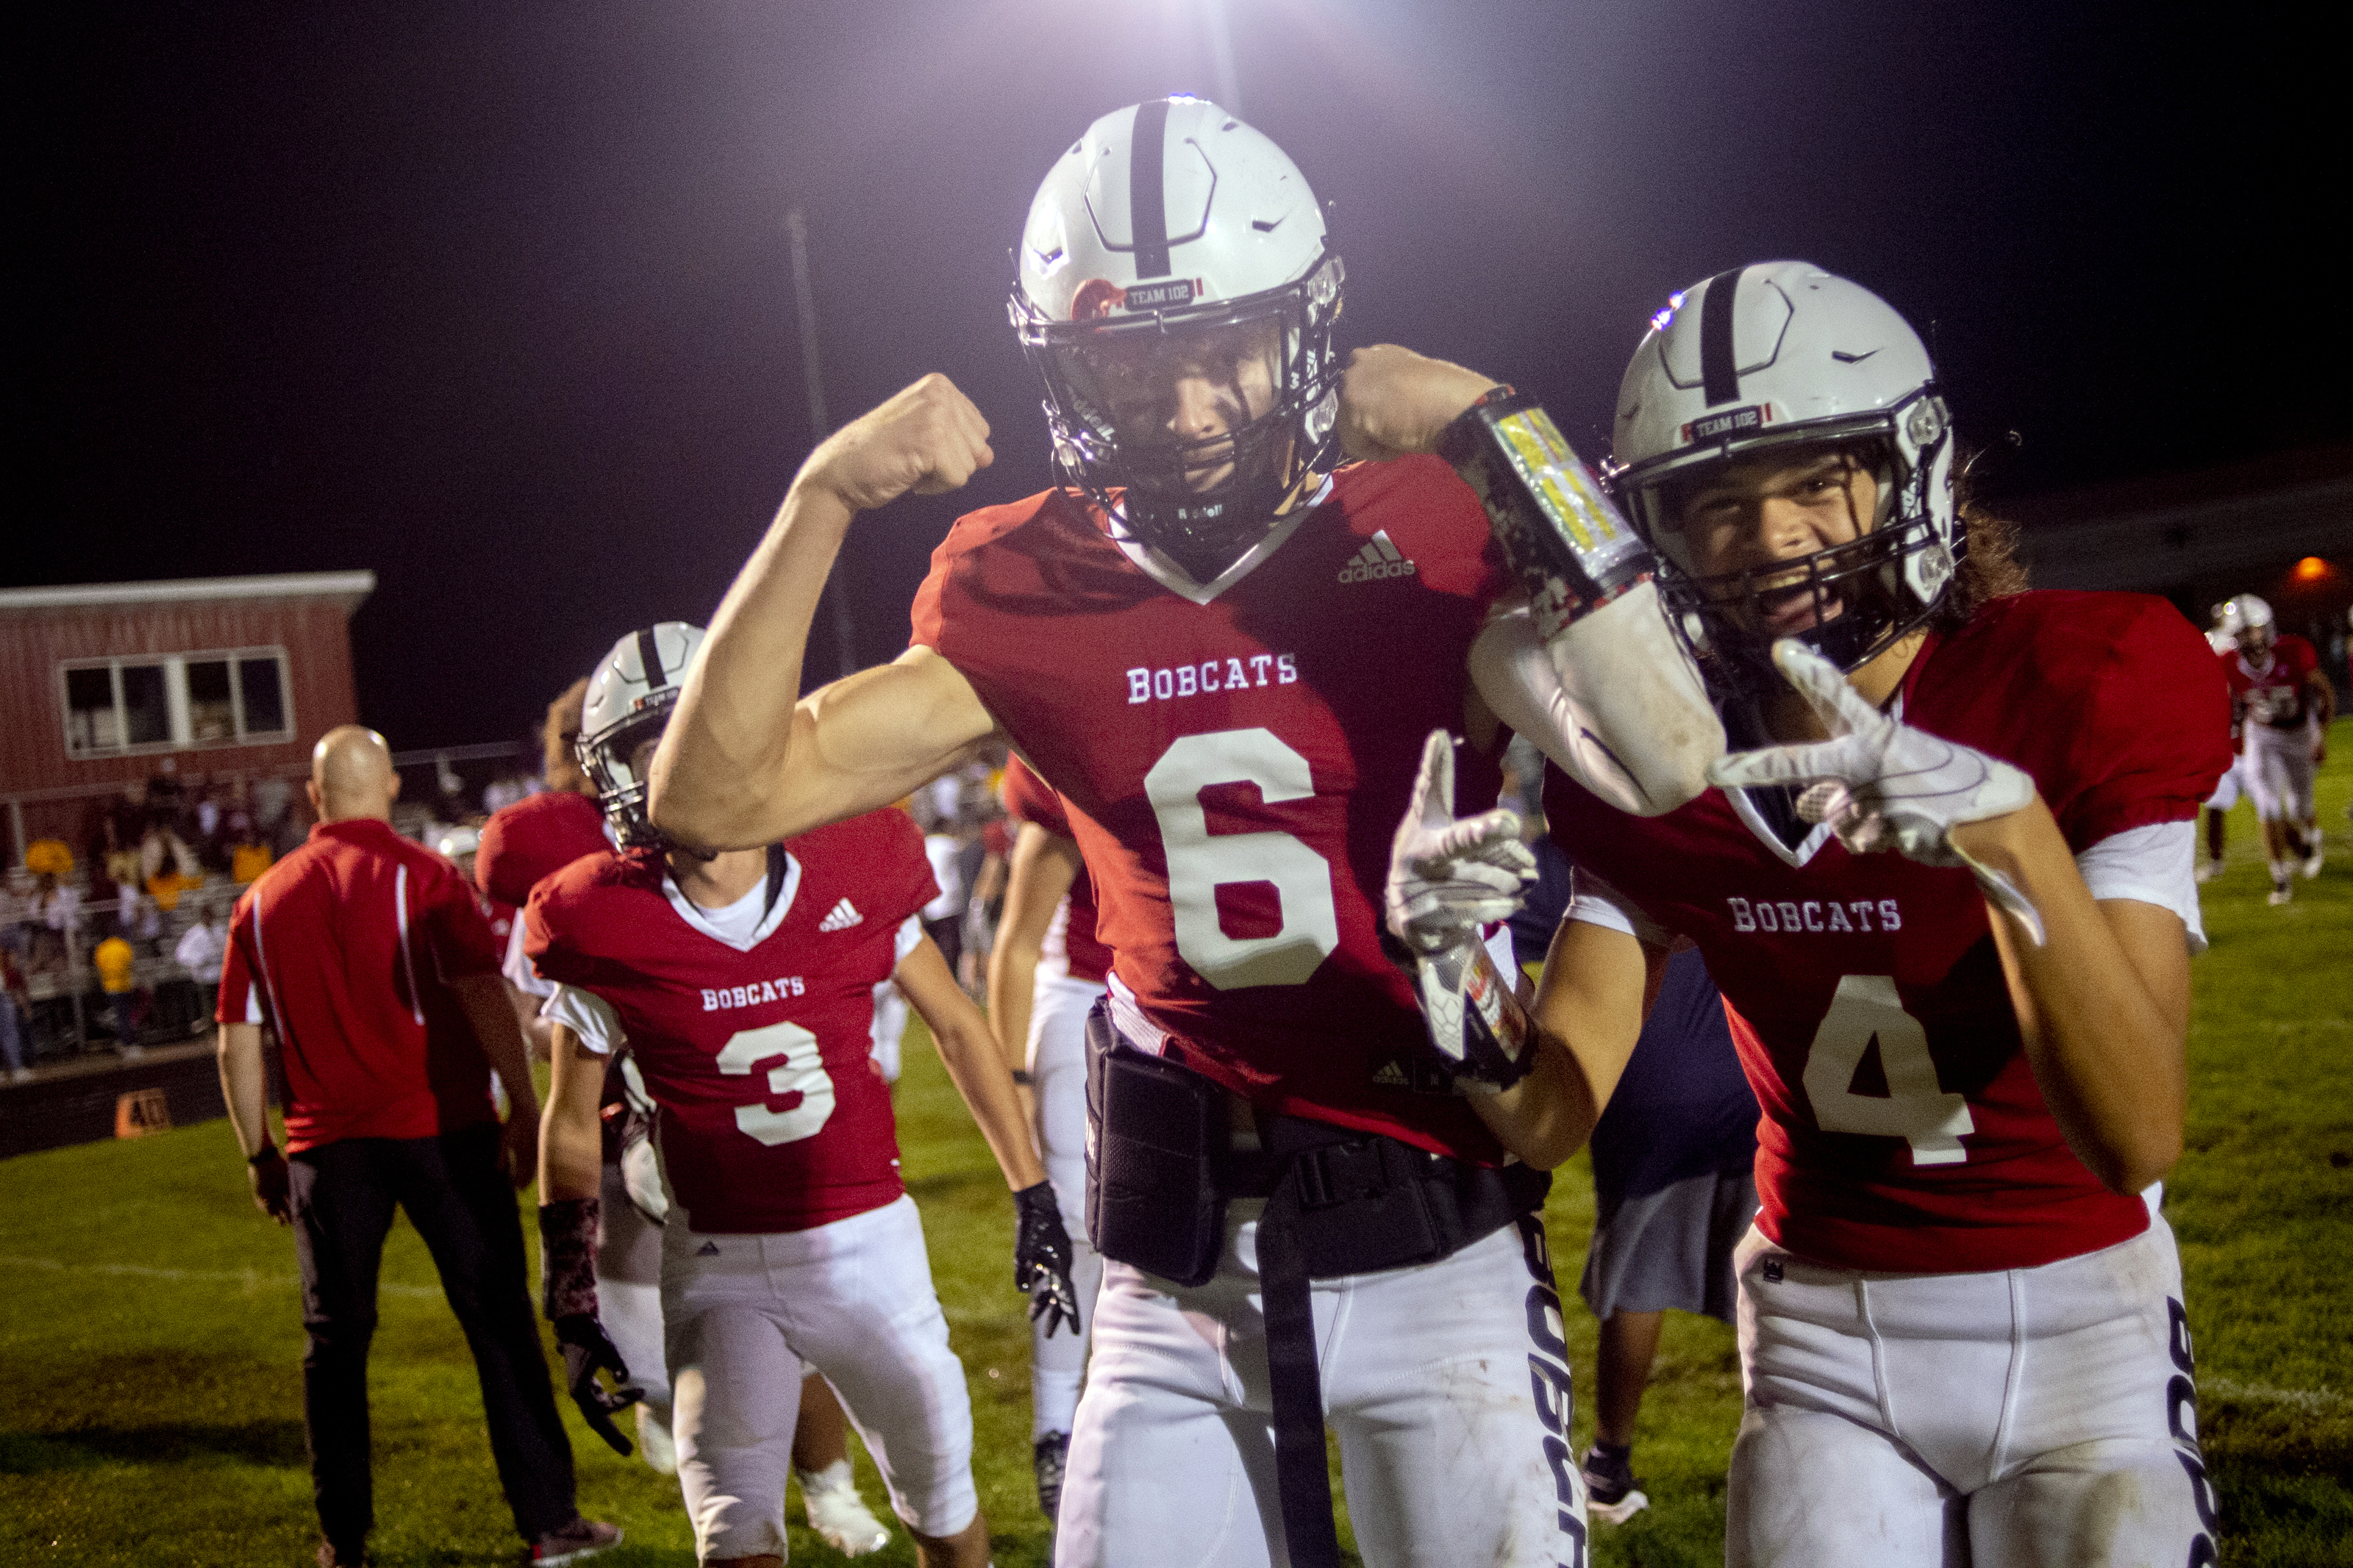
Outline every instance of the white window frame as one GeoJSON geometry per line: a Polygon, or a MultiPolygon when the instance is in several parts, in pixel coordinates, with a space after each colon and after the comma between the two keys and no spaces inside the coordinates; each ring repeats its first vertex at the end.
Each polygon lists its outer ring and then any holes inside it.
{"type": "Polygon", "coordinates": [[[291,742],[297,733],[290,658],[282,644],[245,647],[59,661],[56,678],[68,757],[78,760],[291,742]],[[69,672],[99,669],[109,671],[119,736],[128,734],[122,673],[127,667],[162,666],[164,673],[169,737],[164,741],[108,746],[79,746],[75,742],[69,672]],[[233,723],[229,738],[202,741],[195,740],[188,692],[187,665],[224,661],[230,665],[229,688],[233,723]],[[256,660],[273,659],[278,668],[283,726],[270,731],[248,732],[246,726],[243,684],[236,668],[238,661],[256,660]]]}

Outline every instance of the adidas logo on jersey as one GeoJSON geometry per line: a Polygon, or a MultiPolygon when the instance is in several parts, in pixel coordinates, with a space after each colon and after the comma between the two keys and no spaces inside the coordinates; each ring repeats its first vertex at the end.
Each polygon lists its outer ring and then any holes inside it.
{"type": "Polygon", "coordinates": [[[1416,564],[1402,555],[1383,530],[1377,530],[1371,538],[1339,573],[1337,580],[1343,584],[1363,583],[1417,574],[1416,564]]]}
{"type": "Polygon", "coordinates": [[[862,922],[864,917],[845,896],[820,922],[818,929],[824,933],[846,930],[862,922]]]}

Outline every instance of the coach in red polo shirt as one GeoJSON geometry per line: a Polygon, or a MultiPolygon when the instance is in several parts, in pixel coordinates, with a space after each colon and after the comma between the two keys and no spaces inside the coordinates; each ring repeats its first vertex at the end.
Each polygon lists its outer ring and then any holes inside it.
{"type": "Polygon", "coordinates": [[[523,1246],[513,1191],[535,1170],[538,1114],[523,1040],[499,979],[500,953],[470,890],[453,863],[396,835],[388,820],[399,781],[382,737],[356,725],[332,730],[314,748],[310,794],[321,825],[248,889],[235,908],[217,1005],[224,1090],[262,1212],[294,1227],[305,1299],[305,1416],[325,1565],[362,1563],[373,1517],[365,1373],[382,1247],[397,1205],[425,1240],[476,1359],[493,1457],[516,1523],[540,1563],[572,1562],[618,1541],[617,1530],[578,1516],[571,1453],[555,1405],[526,1284],[523,1246]],[[280,1038],[287,1089],[285,1154],[270,1142],[260,1026],[267,1022],[280,1038]],[[492,1108],[489,1078],[494,1066],[513,1104],[502,1129],[492,1108]]]}

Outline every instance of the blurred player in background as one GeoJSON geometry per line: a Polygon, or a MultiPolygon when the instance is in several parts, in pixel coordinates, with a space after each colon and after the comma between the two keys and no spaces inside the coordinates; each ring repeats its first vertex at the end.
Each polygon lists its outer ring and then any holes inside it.
{"type": "Polygon", "coordinates": [[[2292,900],[2291,874],[2299,868],[2307,879],[2317,876],[2323,862],[2323,843],[2316,815],[2314,786],[2318,766],[2326,760],[2326,731],[2334,715],[2335,693],[2311,642],[2297,634],[2278,634],[2269,604],[2247,593],[2231,601],[2239,614],[2235,650],[2221,657],[2222,668],[2243,733],[2241,773],[2262,825],[2273,889],[2267,902],[2277,907],[2292,900]]]}
{"type": "MultiPolygon", "coordinates": [[[[988,968],[988,1010],[1018,1085],[1027,1089],[1045,1167],[1064,1214],[1083,1213],[1085,1184],[1085,1026],[1088,1014],[1104,994],[1112,953],[1097,938],[1094,889],[1058,796],[1017,756],[1007,764],[1001,791],[1008,819],[1018,826],[1009,849],[1003,911],[988,968]]],[[[1032,1325],[1033,1461],[1040,1508],[1050,1523],[1057,1518],[1071,1423],[1078,1403],[1103,1260],[1091,1244],[1078,1239],[1072,1270],[1082,1322],[1078,1335],[1055,1337],[1032,1325]]]]}
{"type": "MultiPolygon", "coordinates": [[[[2232,706],[2230,739],[2233,758],[2203,810],[2205,858],[2198,866],[2195,879],[2202,884],[2221,870],[2226,843],[2227,817],[2242,793],[2243,756],[2243,718],[2235,700],[2232,706]]],[[[2227,665],[2236,658],[2238,635],[2241,628],[2240,607],[2235,598],[2213,606],[2207,639],[2218,658],[2227,665]]]]}
{"type": "Polygon", "coordinates": [[[2196,813],[2226,763],[2224,700],[2210,650],[2164,601],[2119,594],[2027,593],[1997,527],[1955,509],[1950,422],[1917,335],[1875,295],[1800,262],[1733,268],[1680,293],[1643,340],[1620,389],[1615,444],[1622,495],[1658,548],[1670,602],[1683,616],[1741,752],[1710,771],[1723,787],[1663,817],[1629,820],[1559,775],[1546,793],[1550,831],[1576,864],[1576,895],[1547,963],[1537,1007],[1586,1069],[1554,1109],[1571,1145],[1620,1072],[1673,936],[1694,940],[1725,995],[1735,1040],[1761,1106],[1757,1223],[1738,1250],[1745,1414],[1729,1475],[1726,1561],[1732,1565],[2213,1563],[2216,1519],[2197,1440],[2190,1349],[2173,1237],[2145,1194],[2181,1150],[2189,956],[2203,943],[2192,873],[2196,813]]]}
{"type": "MultiPolygon", "coordinates": [[[[797,700],[815,598],[853,516],[906,492],[954,490],[992,458],[985,419],[944,377],[926,377],[815,451],[720,612],[655,764],[656,821],[691,844],[752,846],[865,812],[1008,742],[1058,792],[1095,881],[1115,972],[1091,1032],[1089,1232],[1108,1263],[1059,1517],[1063,1564],[1336,1563],[1323,1426],[1336,1426],[1357,1540],[1372,1561],[1581,1563],[1584,1497],[1564,1435],[1569,1384],[1538,1208],[1546,1182],[1512,1157],[1525,1132],[1481,1085],[1546,1065],[1505,1050],[1471,1061],[1461,1047],[1461,964],[1422,968],[1456,1025],[1451,1052],[1432,1051],[1415,984],[1383,949],[1381,896],[1392,837],[1430,731],[1461,730],[1472,797],[1494,798],[1501,717],[1630,805],[1659,811],[1698,792],[1723,735],[1639,565],[1640,552],[1538,409],[1478,374],[1393,347],[1360,350],[1344,377],[1333,342],[1343,276],[1313,192],[1283,152],[1214,104],[1176,98],[1114,110],[1073,141],[1042,184],[1018,246],[1017,331],[1045,384],[1057,488],[962,518],[934,556],[907,654],[797,700]],[[1434,451],[1451,437],[1480,472],[1512,459],[1494,417],[1512,417],[1552,501],[1542,528],[1507,527],[1508,571],[1478,498],[1434,451]],[[1388,461],[1334,468],[1338,448],[1388,461]]],[[[1512,821],[1425,847],[1515,887],[1527,863],[1512,821]]]]}
{"type": "Polygon", "coordinates": [[[931,1281],[920,1220],[901,1180],[889,1095],[871,1060],[871,990],[886,974],[904,987],[1017,1195],[1016,1280],[1035,1289],[1035,1310],[1074,1321],[1068,1242],[993,1033],[914,920],[935,887],[913,823],[898,810],[880,810],[769,847],[707,856],[664,844],[645,816],[643,778],[701,629],[666,622],[623,638],[599,669],[588,699],[582,752],[625,847],[575,863],[536,888],[527,910],[528,950],[541,975],[555,982],[554,1080],[543,1133],[541,1216],[546,1303],[582,1406],[619,1405],[596,1379],[628,1371],[602,1330],[591,1259],[600,1199],[598,1114],[607,1058],[628,1046],[650,1098],[669,1213],[662,1233],[662,1293],[679,1472],[703,1563],[782,1563],[786,1468],[807,1373],[820,1373],[843,1399],[929,1568],[978,1568],[988,1552],[971,1474],[969,1396],[931,1281]]]}

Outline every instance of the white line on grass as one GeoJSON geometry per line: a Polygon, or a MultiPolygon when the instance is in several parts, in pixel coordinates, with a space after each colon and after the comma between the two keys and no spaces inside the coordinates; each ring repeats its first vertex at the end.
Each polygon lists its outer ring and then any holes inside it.
{"type": "MultiPolygon", "coordinates": [[[[150,1279],[172,1281],[233,1284],[248,1289],[264,1286],[300,1289],[300,1280],[296,1278],[248,1269],[236,1272],[195,1270],[118,1263],[77,1263],[47,1258],[0,1256],[0,1268],[26,1268],[50,1271],[150,1279]]],[[[402,1297],[439,1299],[442,1293],[437,1288],[380,1281],[378,1291],[402,1297]]]]}
{"type": "Polygon", "coordinates": [[[2312,1413],[2328,1412],[2353,1405],[2353,1396],[2329,1389],[2309,1390],[2284,1389],[2258,1384],[2248,1384],[2223,1378],[2207,1377],[2197,1380],[2200,1391],[2221,1397],[2253,1403],[2283,1404],[2312,1413]]]}

